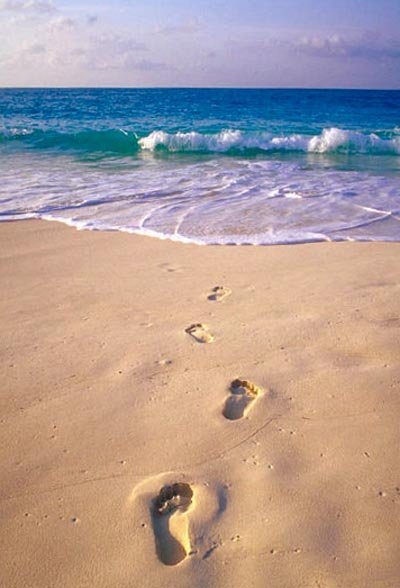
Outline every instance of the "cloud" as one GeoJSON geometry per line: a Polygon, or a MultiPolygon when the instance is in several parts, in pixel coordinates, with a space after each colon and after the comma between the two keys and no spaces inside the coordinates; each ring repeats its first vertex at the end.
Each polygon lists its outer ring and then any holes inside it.
{"type": "Polygon", "coordinates": [[[59,16],[49,21],[46,27],[47,31],[52,34],[68,30],[73,30],[77,28],[78,24],[74,19],[62,16],[59,16]]]}
{"type": "Polygon", "coordinates": [[[114,47],[108,49],[106,43],[99,40],[86,47],[78,47],[71,51],[69,58],[69,64],[86,69],[102,71],[113,70],[128,71],[126,70],[149,71],[167,71],[171,68],[164,63],[141,58],[140,60],[137,55],[137,51],[144,51],[148,49],[141,44],[124,39],[120,44],[120,50],[114,47]]]}
{"type": "Polygon", "coordinates": [[[349,58],[373,60],[400,59],[400,40],[382,39],[379,34],[372,32],[367,32],[357,37],[347,38],[337,34],[325,37],[316,35],[314,36],[305,36],[291,44],[292,48],[298,53],[324,58],[349,58]]]}
{"type": "Polygon", "coordinates": [[[87,15],[86,18],[86,22],[88,25],[92,25],[96,23],[99,19],[98,15],[87,15]]]}
{"type": "Polygon", "coordinates": [[[51,0],[2,0],[0,3],[0,11],[4,11],[21,13],[26,13],[26,12],[47,14],[52,13],[58,12],[58,10],[55,6],[51,0]]]}
{"type": "Polygon", "coordinates": [[[198,18],[194,17],[186,20],[178,24],[174,25],[168,25],[156,28],[155,30],[156,34],[168,36],[179,35],[191,35],[195,34],[199,32],[204,28],[201,22],[198,18]]]}
{"type": "Polygon", "coordinates": [[[156,72],[167,71],[171,71],[175,70],[175,67],[165,63],[148,60],[143,60],[138,61],[134,61],[130,64],[130,68],[141,71],[149,71],[156,72]]]}
{"type": "Polygon", "coordinates": [[[3,55],[0,61],[0,65],[6,68],[23,67],[30,67],[43,62],[47,56],[47,48],[44,43],[32,42],[34,43],[25,42],[20,44],[18,50],[13,52],[13,54],[9,57],[3,55]]]}
{"type": "Polygon", "coordinates": [[[33,55],[41,55],[45,53],[46,53],[46,48],[43,44],[39,43],[34,43],[29,46],[29,52],[33,55]]]}
{"type": "Polygon", "coordinates": [[[346,36],[338,34],[325,35],[315,34],[306,35],[297,38],[277,37],[267,37],[243,41],[239,39],[228,39],[225,44],[226,51],[244,54],[253,55],[257,53],[269,57],[273,55],[277,56],[285,54],[286,59],[291,58],[289,54],[301,55],[323,59],[348,60],[355,60],[369,62],[392,61],[400,59],[400,39],[393,39],[382,37],[379,33],[372,31],[366,31],[356,36],[346,36]]]}
{"type": "Polygon", "coordinates": [[[155,72],[170,71],[175,69],[165,63],[155,60],[140,58],[140,54],[148,50],[147,46],[133,38],[115,34],[105,34],[98,36],[89,36],[83,41],[81,35],[73,33],[75,21],[67,22],[68,19],[61,18],[52,21],[50,28],[46,27],[46,32],[40,42],[24,42],[8,58],[4,57],[0,63],[5,68],[21,69],[50,68],[95,71],[128,71],[155,72]],[[54,34],[60,25],[60,42],[54,43],[54,34]]]}
{"type": "Polygon", "coordinates": [[[104,34],[91,37],[87,46],[83,48],[83,52],[81,61],[91,68],[96,69],[125,69],[132,66],[137,63],[137,53],[148,51],[148,47],[143,43],[138,41],[134,38],[116,34],[104,34]]]}
{"type": "Polygon", "coordinates": [[[282,45],[282,41],[267,39],[266,38],[260,39],[253,39],[249,41],[248,40],[244,41],[240,39],[232,38],[228,38],[224,44],[226,49],[230,52],[236,52],[241,53],[245,52],[250,54],[259,53],[263,53],[270,50],[274,46],[278,45],[282,45]]]}
{"type": "Polygon", "coordinates": [[[122,70],[160,71],[168,69],[165,64],[142,59],[138,60],[137,57],[130,53],[116,54],[111,54],[79,48],[72,52],[70,56],[74,55],[77,58],[72,60],[74,66],[78,66],[87,69],[101,71],[122,70]]]}

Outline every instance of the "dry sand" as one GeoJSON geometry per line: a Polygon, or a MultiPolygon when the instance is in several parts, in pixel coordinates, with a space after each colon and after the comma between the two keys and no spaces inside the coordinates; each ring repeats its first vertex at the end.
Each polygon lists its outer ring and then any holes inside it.
{"type": "Polygon", "coordinates": [[[203,247],[179,244],[126,234],[80,232],[53,222],[1,223],[1,346],[0,447],[1,469],[0,585],[5,588],[167,588],[371,588],[398,588],[400,584],[399,532],[400,496],[399,456],[400,326],[400,244],[316,244],[280,247],[203,247]],[[183,483],[181,494],[165,504],[155,500],[163,485],[183,483]],[[243,378],[261,388],[258,394],[248,385],[229,387],[235,378],[243,378]]]}

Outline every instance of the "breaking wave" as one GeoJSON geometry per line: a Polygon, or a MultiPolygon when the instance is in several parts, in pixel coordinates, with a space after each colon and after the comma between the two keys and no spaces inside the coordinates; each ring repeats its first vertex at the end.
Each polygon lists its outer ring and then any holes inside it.
{"type": "Polygon", "coordinates": [[[267,132],[243,132],[239,130],[225,130],[215,134],[203,134],[196,132],[179,133],[172,134],[161,131],[155,131],[138,141],[141,148],[153,151],[162,148],[175,152],[186,151],[221,152],[252,150],[267,151],[294,151],[320,153],[328,153],[335,152],[400,154],[400,137],[395,137],[388,139],[381,138],[376,134],[367,134],[335,128],[328,128],[323,130],[321,134],[312,136],[299,134],[277,136],[267,132]]]}
{"type": "Polygon", "coordinates": [[[105,154],[133,155],[140,151],[182,153],[193,152],[239,154],[255,152],[285,152],[371,154],[400,155],[400,136],[397,128],[390,131],[366,134],[358,131],[346,130],[333,127],[325,128],[319,135],[294,134],[278,135],[265,131],[245,131],[229,129],[214,133],[204,133],[195,131],[170,133],[160,130],[156,130],[147,135],[140,135],[132,131],[121,129],[97,130],[84,130],[74,133],[67,133],[35,129],[31,130],[25,128],[0,131],[0,143],[22,142],[30,149],[50,149],[92,152],[101,152],[105,154]]]}

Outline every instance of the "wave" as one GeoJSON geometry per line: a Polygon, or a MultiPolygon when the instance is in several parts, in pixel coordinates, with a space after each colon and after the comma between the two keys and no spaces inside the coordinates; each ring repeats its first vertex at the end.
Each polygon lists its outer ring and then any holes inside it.
{"type": "Polygon", "coordinates": [[[170,133],[161,130],[157,130],[141,137],[136,133],[122,129],[96,130],[84,130],[73,133],[59,132],[54,130],[26,129],[11,129],[0,132],[0,143],[21,142],[29,148],[99,152],[106,154],[133,155],[140,151],[180,153],[189,153],[193,152],[238,154],[264,152],[342,153],[351,154],[375,154],[400,155],[400,138],[395,128],[390,134],[390,138],[384,138],[375,133],[368,134],[357,131],[340,129],[333,127],[324,129],[319,135],[296,134],[278,135],[264,131],[245,131],[228,129],[213,133],[202,133],[195,131],[170,133]]]}
{"type": "Polygon", "coordinates": [[[0,132],[0,143],[15,142],[21,142],[28,147],[42,149],[48,149],[69,150],[89,152],[100,152],[114,154],[129,155],[140,149],[137,140],[137,135],[120,129],[114,129],[98,131],[96,130],[84,130],[73,133],[69,133],[53,131],[46,131],[37,129],[31,130],[25,129],[11,129],[6,131],[0,132]]]}
{"type": "Polygon", "coordinates": [[[343,153],[400,154],[400,138],[384,139],[374,133],[368,134],[335,128],[328,128],[323,130],[321,134],[312,136],[308,135],[296,134],[277,136],[267,132],[243,132],[239,130],[225,130],[215,134],[203,134],[196,132],[180,132],[172,134],[161,131],[155,131],[138,141],[141,148],[146,150],[155,151],[159,149],[165,149],[172,152],[200,152],[225,152],[253,150],[260,151],[272,151],[324,153],[343,153]]]}

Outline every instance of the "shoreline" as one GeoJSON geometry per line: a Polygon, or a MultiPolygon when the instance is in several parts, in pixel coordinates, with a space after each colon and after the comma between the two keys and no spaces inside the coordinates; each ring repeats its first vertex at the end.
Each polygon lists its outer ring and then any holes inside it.
{"type": "Polygon", "coordinates": [[[400,240],[387,238],[383,238],[371,239],[366,237],[358,238],[346,238],[344,237],[333,239],[326,237],[309,237],[308,239],[288,241],[260,242],[252,242],[248,241],[238,242],[213,242],[197,241],[189,237],[182,235],[166,233],[160,233],[151,229],[130,229],[122,227],[114,228],[90,228],[73,223],[70,219],[50,218],[42,217],[38,218],[4,219],[0,221],[0,224],[27,223],[55,223],[76,231],[81,232],[115,234],[121,234],[135,237],[141,239],[153,239],[162,242],[174,243],[180,246],[187,245],[196,247],[227,248],[275,248],[296,247],[316,245],[324,245],[363,244],[392,245],[400,244],[400,240]]]}
{"type": "Polygon", "coordinates": [[[80,231],[57,222],[29,220],[0,224],[2,292],[1,317],[3,358],[0,441],[2,484],[0,495],[3,581],[7,587],[162,587],[171,581],[179,588],[201,586],[224,588],[263,587],[267,576],[270,588],[355,587],[397,588],[400,571],[397,554],[399,491],[398,477],[400,357],[400,242],[331,242],[249,247],[212,246],[202,247],[119,232],[80,231]],[[172,521],[168,530],[153,520],[151,505],[163,484],[188,483],[194,491],[191,509],[172,521]],[[263,391],[245,407],[242,418],[224,418],[224,411],[232,395],[231,383],[239,377],[253,382],[263,391]],[[172,538],[190,554],[176,565],[168,564],[172,538]],[[222,298],[211,299],[217,286],[225,287],[222,298]],[[194,336],[187,329],[197,325],[194,336]]]}

